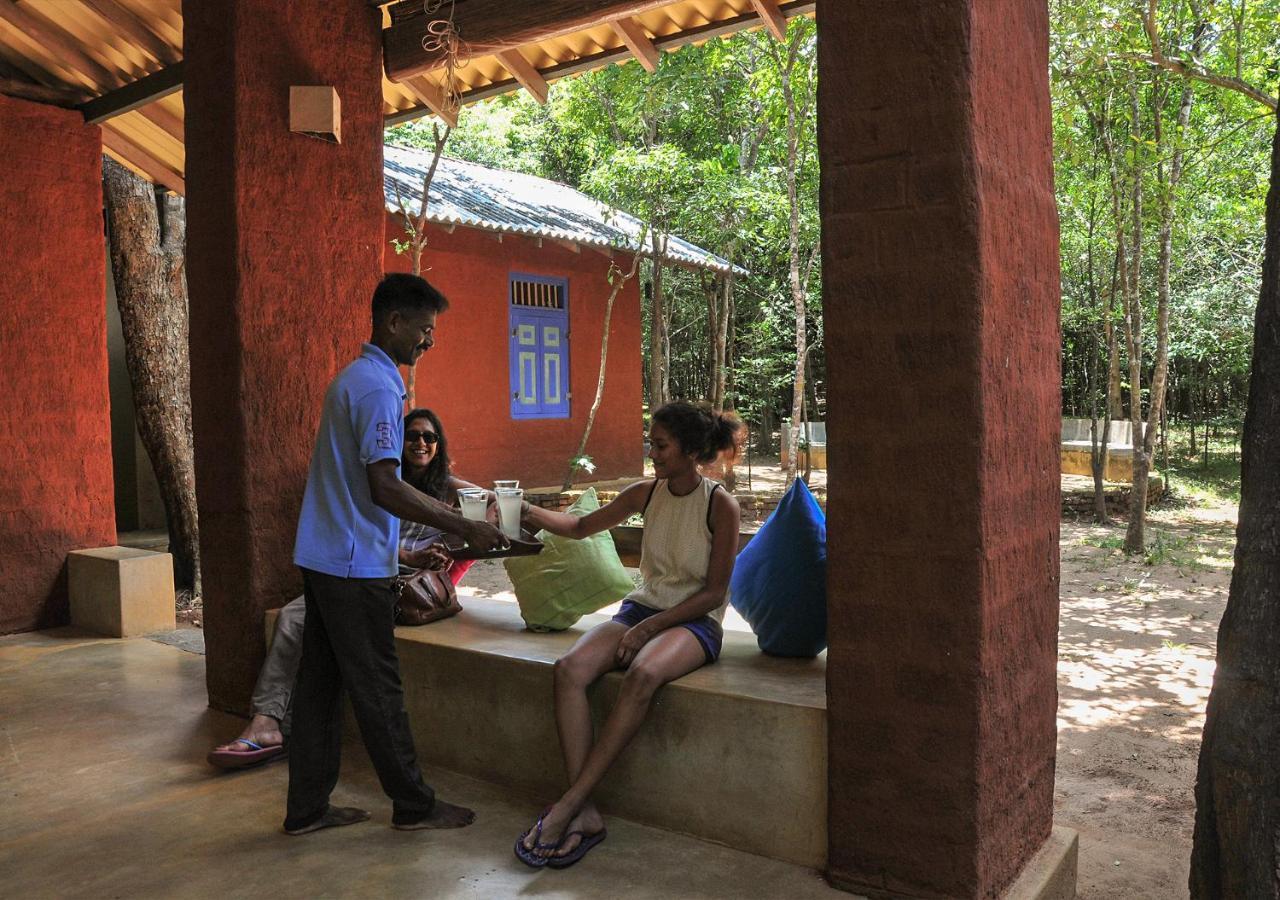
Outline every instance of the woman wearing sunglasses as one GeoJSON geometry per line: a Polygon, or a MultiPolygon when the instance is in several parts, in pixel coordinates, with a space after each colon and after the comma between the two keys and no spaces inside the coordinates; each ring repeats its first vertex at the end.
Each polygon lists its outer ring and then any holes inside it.
{"type": "MultiPolygon", "coordinates": [[[[301,656],[305,611],[304,597],[298,597],[282,608],[276,622],[274,638],[256,684],[251,704],[251,719],[238,738],[209,752],[207,762],[220,768],[237,769],[257,765],[283,756],[289,721],[289,705],[301,656]]],[[[458,489],[475,486],[452,475],[446,435],[437,414],[428,409],[418,407],[404,417],[404,445],[401,469],[401,479],[430,497],[456,505],[458,489]]],[[[472,565],[472,561],[452,561],[439,546],[440,530],[406,520],[401,520],[398,550],[401,574],[409,574],[418,569],[450,566],[448,575],[455,585],[472,565]]]]}

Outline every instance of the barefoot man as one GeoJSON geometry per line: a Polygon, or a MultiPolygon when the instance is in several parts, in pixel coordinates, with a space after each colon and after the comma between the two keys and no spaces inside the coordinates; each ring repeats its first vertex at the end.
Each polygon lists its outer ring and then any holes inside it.
{"type": "Polygon", "coordinates": [[[403,830],[462,827],[474,821],[473,811],[438,800],[420,773],[404,704],[393,634],[395,598],[390,585],[396,573],[399,517],[463,535],[470,544],[488,550],[507,544],[501,532],[489,523],[468,521],[447,506],[415,490],[400,479],[404,387],[397,366],[413,364],[434,342],[436,318],[449,304],[437,290],[416,275],[391,274],[379,284],[372,298],[373,335],[358,357],[329,386],[312,455],[293,559],[302,570],[306,608],[302,655],[294,697],[285,833],[297,835],[369,819],[367,811],[328,804],[339,775],[341,736],[340,689],[347,690],[367,750],[384,791],[393,801],[392,827],[403,830]]]}

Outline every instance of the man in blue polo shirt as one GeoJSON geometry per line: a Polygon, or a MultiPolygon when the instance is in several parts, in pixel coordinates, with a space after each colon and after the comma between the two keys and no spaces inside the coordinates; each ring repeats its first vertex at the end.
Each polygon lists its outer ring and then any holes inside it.
{"type": "Polygon", "coordinates": [[[436,289],[417,276],[392,273],[378,285],[372,300],[373,334],[359,357],[334,378],[326,393],[300,517],[294,557],[303,574],[306,609],[302,656],[293,700],[286,833],[296,835],[369,819],[363,810],[328,805],[339,774],[341,735],[340,689],[347,690],[367,750],[385,792],[393,801],[392,827],[404,829],[463,827],[475,819],[471,810],[438,800],[420,773],[404,704],[393,634],[395,598],[391,581],[397,573],[397,542],[400,517],[463,535],[469,544],[485,550],[506,546],[506,538],[491,524],[466,520],[450,507],[419,492],[400,480],[404,387],[397,365],[412,365],[434,342],[436,318],[449,304],[436,289]]]}

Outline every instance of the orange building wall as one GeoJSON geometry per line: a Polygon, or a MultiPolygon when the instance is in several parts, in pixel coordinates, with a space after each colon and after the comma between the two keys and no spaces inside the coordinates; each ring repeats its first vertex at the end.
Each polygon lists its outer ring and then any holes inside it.
{"type": "Polygon", "coordinates": [[[0,411],[0,617],[0,634],[66,624],[69,617],[65,560],[70,550],[107,546],[115,543],[105,312],[105,257],[102,215],[100,130],[75,112],[0,96],[0,243],[5,261],[0,270],[0,362],[4,369],[4,397],[0,411]],[[51,240],[47,223],[56,223],[57,240],[51,240]]]}
{"type": "MultiPolygon", "coordinates": [[[[604,311],[610,287],[607,281],[609,258],[585,247],[579,254],[548,241],[540,248],[530,239],[506,234],[500,243],[493,234],[460,226],[450,233],[433,225],[422,261],[423,275],[447,296],[451,308],[439,318],[436,345],[417,365],[416,404],[433,408],[443,420],[457,476],[485,485],[497,478],[518,478],[526,487],[559,485],[580,440],[596,387],[604,311]],[[508,279],[511,272],[568,278],[571,411],[569,419],[515,420],[511,418],[508,353],[508,279]]],[[[597,465],[592,481],[641,475],[643,459],[641,326],[639,282],[633,279],[620,292],[613,310],[605,391],[586,451],[597,465]]],[[[389,240],[404,233],[396,217],[387,215],[386,271],[409,271],[409,256],[396,254],[389,240]]],[[[627,267],[630,258],[619,257],[618,264],[627,267]]]]}

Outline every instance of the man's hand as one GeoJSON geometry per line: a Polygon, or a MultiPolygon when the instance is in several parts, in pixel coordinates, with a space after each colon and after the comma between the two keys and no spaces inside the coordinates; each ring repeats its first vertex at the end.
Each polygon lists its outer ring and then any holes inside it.
{"type": "Polygon", "coordinates": [[[630,665],[638,653],[657,633],[653,626],[647,620],[631,627],[623,636],[619,644],[616,656],[619,666],[624,668],[630,665]]]}
{"type": "Polygon", "coordinates": [[[506,549],[509,545],[509,541],[502,531],[488,522],[470,521],[467,531],[463,536],[469,545],[483,551],[489,551],[497,549],[506,549]]]}

